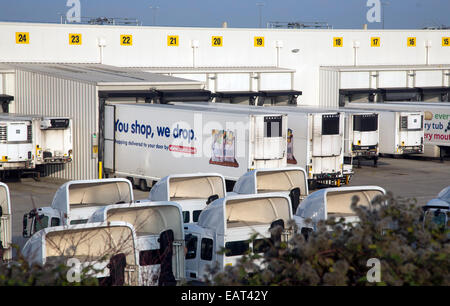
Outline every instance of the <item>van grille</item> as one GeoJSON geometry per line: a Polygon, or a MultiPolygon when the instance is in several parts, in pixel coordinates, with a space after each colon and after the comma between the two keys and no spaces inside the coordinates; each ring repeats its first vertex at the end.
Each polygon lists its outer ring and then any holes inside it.
{"type": "Polygon", "coordinates": [[[32,127],[33,126],[29,125],[27,127],[27,139],[30,143],[32,140],[32,127]]]}

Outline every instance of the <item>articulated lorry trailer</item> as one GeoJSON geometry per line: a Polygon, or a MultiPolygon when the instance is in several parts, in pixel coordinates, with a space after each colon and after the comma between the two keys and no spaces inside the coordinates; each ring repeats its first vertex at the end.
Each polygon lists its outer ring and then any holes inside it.
{"type": "MultiPolygon", "coordinates": [[[[287,157],[287,166],[292,167],[300,167],[306,170],[309,184],[313,190],[319,184],[339,186],[344,183],[349,181],[352,173],[345,176],[343,172],[344,154],[344,113],[339,111],[289,106],[264,107],[218,103],[196,102],[195,105],[207,109],[214,109],[219,111],[223,111],[231,109],[238,110],[242,112],[249,110],[255,112],[271,114],[275,113],[282,114],[288,114],[287,157]]],[[[185,105],[189,103],[172,103],[176,105],[185,105]]]]}
{"type": "Polygon", "coordinates": [[[194,172],[217,173],[222,174],[230,185],[230,191],[234,182],[250,169],[285,167],[287,159],[287,115],[279,112],[270,113],[247,109],[229,109],[207,108],[190,105],[130,104],[106,104],[105,109],[104,148],[104,173],[109,177],[122,177],[127,178],[144,190],[155,182],[171,174],[185,174],[194,172]]]}
{"type": "Polygon", "coordinates": [[[386,108],[379,104],[369,103],[350,103],[344,108],[363,110],[369,110],[377,112],[379,115],[379,129],[380,139],[379,150],[380,154],[395,155],[424,154],[424,111],[412,111],[404,108],[394,109],[386,108]]]}
{"type": "Polygon", "coordinates": [[[402,109],[412,111],[424,112],[424,156],[437,158],[438,157],[442,158],[450,155],[450,103],[413,102],[387,102],[385,103],[369,104],[375,108],[380,109],[386,109],[397,110],[402,109]]]}
{"type": "Polygon", "coordinates": [[[38,115],[26,115],[4,113],[0,115],[0,170],[19,170],[34,169],[37,167],[44,167],[49,164],[58,164],[67,163],[72,161],[72,122],[70,118],[62,117],[45,117],[38,115]]]}

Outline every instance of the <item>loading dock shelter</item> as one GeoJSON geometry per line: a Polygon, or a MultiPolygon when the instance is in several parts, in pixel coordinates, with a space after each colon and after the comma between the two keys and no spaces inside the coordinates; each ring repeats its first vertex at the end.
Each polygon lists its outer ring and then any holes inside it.
{"type": "Polygon", "coordinates": [[[450,89],[450,65],[401,65],[397,66],[391,65],[373,65],[369,66],[338,66],[320,67],[320,106],[334,107],[341,106],[348,102],[368,102],[399,101],[412,101],[447,102],[450,89]]]}
{"type": "Polygon", "coordinates": [[[117,102],[152,102],[159,98],[158,90],[164,91],[173,90],[200,91],[204,89],[204,83],[175,77],[98,64],[9,64],[15,70],[15,91],[13,104],[16,113],[29,114],[37,114],[57,116],[70,116],[73,120],[73,162],[64,168],[58,167],[49,168],[47,175],[57,178],[66,179],[92,179],[98,177],[98,163],[101,146],[100,136],[101,106],[106,99],[117,102]]]}

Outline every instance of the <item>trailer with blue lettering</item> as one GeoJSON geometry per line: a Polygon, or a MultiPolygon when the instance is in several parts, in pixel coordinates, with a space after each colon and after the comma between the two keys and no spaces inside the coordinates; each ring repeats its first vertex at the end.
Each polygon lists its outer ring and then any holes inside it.
{"type": "Polygon", "coordinates": [[[103,166],[106,177],[126,177],[143,190],[147,190],[155,182],[171,174],[183,174],[199,172],[221,174],[229,182],[234,182],[251,169],[286,167],[287,161],[287,115],[279,112],[263,113],[247,109],[238,110],[232,109],[209,109],[192,105],[130,104],[106,104],[105,109],[104,138],[104,161],[103,166]]]}

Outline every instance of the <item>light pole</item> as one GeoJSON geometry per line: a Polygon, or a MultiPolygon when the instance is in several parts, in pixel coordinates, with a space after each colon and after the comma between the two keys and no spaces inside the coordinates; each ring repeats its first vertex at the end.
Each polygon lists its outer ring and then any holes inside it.
{"type": "Polygon", "coordinates": [[[265,4],[266,3],[258,2],[257,1],[256,6],[258,6],[259,12],[259,28],[262,28],[262,8],[265,4]]]}
{"type": "Polygon", "coordinates": [[[151,6],[148,8],[152,9],[153,13],[152,16],[153,14],[153,24],[155,27],[156,23],[156,11],[160,8],[157,6],[151,6]]]}
{"type": "Polygon", "coordinates": [[[391,5],[390,4],[390,2],[385,1],[381,1],[382,13],[382,29],[385,29],[385,6],[391,5]]]}

